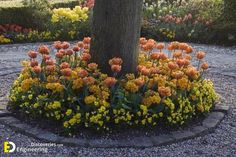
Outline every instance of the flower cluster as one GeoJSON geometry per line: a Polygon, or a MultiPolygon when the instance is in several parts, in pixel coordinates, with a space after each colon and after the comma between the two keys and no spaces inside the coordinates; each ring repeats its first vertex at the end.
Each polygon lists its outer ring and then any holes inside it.
{"type": "Polygon", "coordinates": [[[76,6],[76,7],[72,9],[68,8],[63,8],[53,9],[53,13],[51,21],[54,23],[56,23],[63,19],[69,20],[73,22],[83,21],[87,20],[88,16],[88,8],[86,7],[83,8],[79,6],[76,6]]]}
{"type": "Polygon", "coordinates": [[[87,37],[73,46],[66,42],[62,42],[58,41],[54,43],[55,53],[55,58],[51,57],[52,51],[46,46],[42,44],[37,51],[33,50],[28,52],[29,60],[22,63],[24,67],[20,75],[14,82],[10,94],[10,99],[9,108],[13,111],[22,112],[34,117],[41,117],[49,119],[59,122],[66,132],[74,134],[81,126],[98,129],[108,129],[112,126],[117,125],[135,125],[142,126],[157,125],[160,123],[166,123],[166,125],[181,125],[185,123],[193,117],[200,114],[209,112],[215,102],[217,95],[214,90],[213,84],[210,80],[204,79],[203,74],[208,68],[208,63],[204,61],[205,51],[194,52],[193,48],[185,43],[173,42],[167,45],[163,43],[158,43],[151,39],[140,38],[140,43],[139,64],[137,67],[137,74],[127,74],[120,78],[117,74],[121,71],[123,60],[120,58],[113,58],[108,61],[114,74],[111,76],[101,73],[96,63],[90,62],[91,56],[89,52],[91,39],[87,37]],[[41,63],[38,62],[41,57],[41,63]],[[195,67],[192,63],[196,63],[195,67]]]}

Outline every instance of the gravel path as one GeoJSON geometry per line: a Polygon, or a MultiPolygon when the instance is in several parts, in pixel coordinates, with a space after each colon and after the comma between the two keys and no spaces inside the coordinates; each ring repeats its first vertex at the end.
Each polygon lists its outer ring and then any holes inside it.
{"type": "MultiPolygon", "coordinates": [[[[194,49],[208,52],[206,60],[207,59],[211,66],[210,71],[206,76],[214,81],[217,92],[221,94],[222,98],[220,104],[230,106],[230,109],[228,114],[215,131],[214,133],[177,143],[165,146],[142,149],[124,148],[116,149],[118,148],[110,149],[80,148],[64,146],[47,147],[48,149],[48,153],[29,153],[7,154],[2,154],[2,149],[0,156],[20,156],[24,157],[29,156],[59,156],[57,157],[66,156],[106,156],[110,157],[115,156],[122,156],[126,157],[143,156],[180,157],[200,157],[204,156],[217,157],[225,156],[230,157],[234,157],[236,153],[236,47],[226,47],[192,44],[194,49]]],[[[0,97],[7,95],[12,82],[16,77],[20,69],[19,61],[24,59],[26,56],[26,52],[30,49],[36,49],[39,44],[25,44],[21,45],[15,44],[17,45],[10,45],[0,46],[0,64],[1,62],[0,71],[0,97]]],[[[29,147],[33,143],[40,143],[41,141],[13,132],[11,129],[3,125],[0,125],[0,144],[7,140],[12,141],[18,146],[23,147],[29,147]]],[[[7,100],[5,99],[0,99],[0,105],[7,100]]]]}

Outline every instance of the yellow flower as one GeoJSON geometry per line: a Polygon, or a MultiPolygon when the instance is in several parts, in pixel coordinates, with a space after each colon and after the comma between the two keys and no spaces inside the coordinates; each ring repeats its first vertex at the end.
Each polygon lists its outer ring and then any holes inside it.
{"type": "Polygon", "coordinates": [[[54,101],[52,105],[52,108],[55,109],[61,108],[61,103],[58,101],[54,101]]]}
{"type": "Polygon", "coordinates": [[[72,109],[67,109],[66,114],[67,116],[71,115],[72,111],[72,109]]]}
{"type": "Polygon", "coordinates": [[[96,101],[96,97],[92,95],[85,97],[84,102],[87,104],[91,104],[95,102],[96,101]]]}
{"type": "Polygon", "coordinates": [[[46,86],[46,88],[52,90],[54,92],[62,92],[64,88],[64,86],[59,83],[47,83],[46,86]]]}
{"type": "Polygon", "coordinates": [[[65,121],[63,124],[64,127],[67,128],[69,127],[69,125],[68,121],[65,121]]]}
{"type": "Polygon", "coordinates": [[[133,93],[137,92],[139,89],[139,87],[132,81],[128,81],[125,86],[125,89],[133,93]]]}
{"type": "Polygon", "coordinates": [[[83,87],[83,80],[81,78],[77,78],[79,79],[74,80],[72,85],[72,89],[76,90],[77,89],[81,89],[79,88],[83,87]]]}

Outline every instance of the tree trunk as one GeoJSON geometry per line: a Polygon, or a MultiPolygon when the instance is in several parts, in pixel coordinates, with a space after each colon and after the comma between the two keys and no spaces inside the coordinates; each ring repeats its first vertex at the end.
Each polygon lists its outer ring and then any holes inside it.
{"type": "Polygon", "coordinates": [[[142,5],[142,0],[96,0],[93,12],[93,19],[92,38],[91,49],[92,61],[97,63],[102,71],[103,73],[111,74],[110,67],[108,63],[109,59],[115,57],[119,57],[123,59],[122,70],[121,74],[132,73],[136,71],[138,59],[138,46],[140,34],[142,5]]]}

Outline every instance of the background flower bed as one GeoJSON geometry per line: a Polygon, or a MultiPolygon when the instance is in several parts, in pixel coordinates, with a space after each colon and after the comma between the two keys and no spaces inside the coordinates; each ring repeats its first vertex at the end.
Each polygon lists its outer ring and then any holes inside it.
{"type": "Polygon", "coordinates": [[[109,130],[111,126],[155,126],[160,123],[170,126],[178,126],[186,123],[196,116],[204,114],[209,112],[213,106],[217,96],[214,90],[213,84],[210,80],[204,79],[204,72],[208,68],[208,64],[204,61],[205,51],[194,52],[191,46],[184,43],[174,42],[168,45],[162,44],[150,39],[141,38],[140,43],[139,64],[137,68],[137,75],[132,74],[128,74],[124,76],[118,75],[122,68],[122,58],[114,58],[109,61],[113,75],[111,76],[100,72],[97,64],[89,61],[91,57],[89,53],[90,42],[90,38],[85,38],[83,42],[79,42],[71,48],[68,42],[54,42],[55,51],[50,51],[48,47],[43,45],[39,47],[38,51],[41,55],[32,50],[28,52],[29,60],[22,63],[24,67],[20,75],[14,83],[10,95],[10,102],[8,108],[14,112],[19,112],[34,118],[38,118],[47,119],[58,124],[66,134],[73,134],[77,132],[80,127],[86,127],[101,130],[105,129],[109,130]],[[42,60],[41,65],[36,58],[42,60]],[[55,59],[50,57],[55,53],[55,59]],[[196,68],[191,64],[196,64],[196,68]]]}
{"type": "MultiPolygon", "coordinates": [[[[144,5],[142,29],[142,36],[153,38],[160,41],[184,41],[200,43],[224,44],[233,45],[236,43],[236,25],[235,19],[236,1],[230,0],[171,0],[167,1],[161,0],[144,0],[143,7],[144,5]]],[[[5,34],[1,34],[0,43],[19,42],[49,41],[58,39],[63,40],[72,40],[81,39],[82,37],[90,35],[90,21],[92,12],[91,8],[88,14],[90,18],[84,22],[76,23],[72,28],[71,26],[73,22],[68,22],[62,21],[56,24],[51,22],[52,10],[56,8],[66,7],[73,8],[77,5],[84,6],[92,8],[94,2],[93,0],[66,0],[68,1],[56,0],[51,1],[43,0],[35,0],[29,3],[29,0],[24,0],[24,3],[20,3],[20,0],[8,0],[0,5],[0,24],[16,24],[26,28],[31,28],[36,31],[32,33],[34,37],[29,36],[18,39],[14,39],[12,35],[5,34]],[[60,33],[53,31],[58,29],[62,31],[60,33]],[[10,5],[14,2],[17,5],[10,5]]]]}

